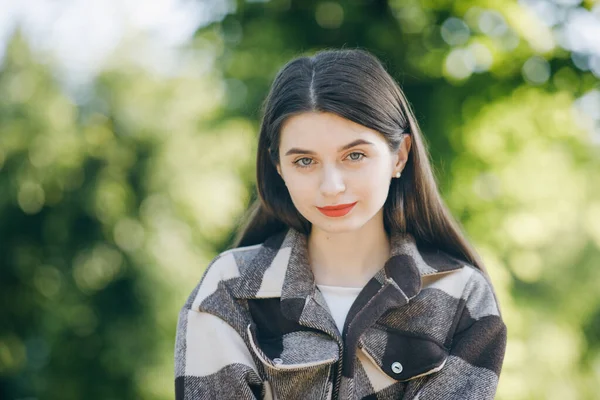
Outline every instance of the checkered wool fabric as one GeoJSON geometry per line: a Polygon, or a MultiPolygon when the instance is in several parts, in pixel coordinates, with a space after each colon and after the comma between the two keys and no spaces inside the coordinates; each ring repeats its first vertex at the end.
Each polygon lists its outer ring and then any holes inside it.
{"type": "Polygon", "coordinates": [[[277,399],[281,400],[360,399],[481,400],[494,398],[506,346],[506,330],[493,288],[480,270],[443,252],[417,245],[413,236],[407,233],[391,235],[391,257],[359,294],[349,311],[342,332],[338,330],[324,298],[315,283],[307,258],[307,236],[293,229],[289,229],[257,245],[232,249],[218,255],[210,264],[180,312],[175,345],[175,399],[277,399]]]}

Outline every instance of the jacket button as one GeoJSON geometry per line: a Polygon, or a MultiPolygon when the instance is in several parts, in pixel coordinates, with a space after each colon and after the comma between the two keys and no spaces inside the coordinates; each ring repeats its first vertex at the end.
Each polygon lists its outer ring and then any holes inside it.
{"type": "Polygon", "coordinates": [[[399,362],[394,362],[391,367],[393,372],[397,374],[399,374],[402,372],[403,368],[402,364],[399,362]]]}
{"type": "Polygon", "coordinates": [[[275,358],[274,357],[273,362],[278,365],[283,364],[283,360],[280,358],[275,358]]]}

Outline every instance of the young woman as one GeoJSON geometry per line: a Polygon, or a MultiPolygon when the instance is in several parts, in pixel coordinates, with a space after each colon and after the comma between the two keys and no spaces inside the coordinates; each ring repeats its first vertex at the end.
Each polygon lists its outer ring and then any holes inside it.
{"type": "Polygon", "coordinates": [[[506,331],[492,285],[480,260],[439,196],[420,129],[404,94],[376,57],[363,50],[329,50],[288,62],[276,76],[264,105],[257,157],[258,198],[233,248],[215,257],[181,311],[177,330],[175,360],[175,390],[177,399],[493,399],[506,347],[506,331]]]}

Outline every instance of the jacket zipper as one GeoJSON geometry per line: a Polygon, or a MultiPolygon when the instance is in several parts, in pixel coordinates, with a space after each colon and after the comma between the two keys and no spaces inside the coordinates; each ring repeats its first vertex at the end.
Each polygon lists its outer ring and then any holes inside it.
{"type": "Polygon", "coordinates": [[[341,383],[341,379],[343,363],[344,362],[343,355],[343,351],[342,353],[342,357],[341,355],[339,365],[338,367],[335,375],[335,379],[334,386],[332,394],[332,400],[337,400],[339,396],[339,391],[341,383]]]}

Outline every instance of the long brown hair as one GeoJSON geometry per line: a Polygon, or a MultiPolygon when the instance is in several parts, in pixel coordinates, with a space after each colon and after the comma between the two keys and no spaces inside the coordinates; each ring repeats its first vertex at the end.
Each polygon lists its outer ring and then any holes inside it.
{"type": "Polygon", "coordinates": [[[413,234],[417,243],[435,247],[453,256],[464,260],[485,272],[485,268],[476,252],[471,246],[440,196],[430,163],[427,149],[414,114],[402,90],[375,56],[362,49],[322,50],[311,57],[306,56],[295,58],[284,65],[275,77],[268,95],[262,106],[262,116],[258,146],[256,175],[258,196],[248,211],[235,240],[234,247],[239,247],[262,243],[267,237],[291,227],[306,234],[310,232],[311,225],[295,208],[283,180],[276,170],[279,160],[279,147],[281,126],[287,118],[305,112],[330,112],[381,133],[388,143],[390,151],[398,151],[404,134],[411,135],[412,142],[407,161],[400,179],[392,179],[388,197],[384,205],[384,226],[387,232],[398,231],[413,234]]]}

